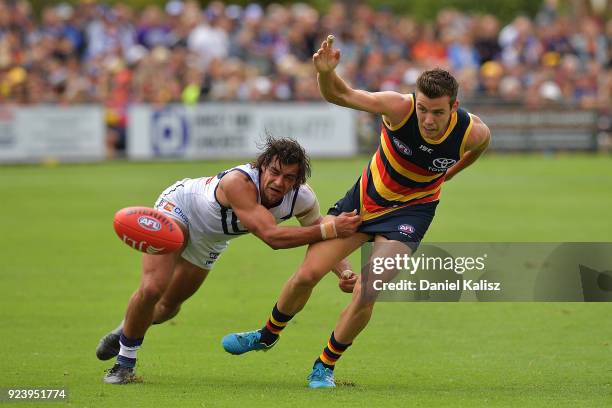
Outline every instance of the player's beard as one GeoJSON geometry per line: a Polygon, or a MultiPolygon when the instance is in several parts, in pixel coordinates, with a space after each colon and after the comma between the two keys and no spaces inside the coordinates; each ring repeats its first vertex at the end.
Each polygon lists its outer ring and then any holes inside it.
{"type": "Polygon", "coordinates": [[[269,205],[273,204],[277,202],[282,198],[283,194],[281,190],[270,186],[267,186],[264,190],[262,195],[264,200],[263,204],[268,205],[269,205]]]}

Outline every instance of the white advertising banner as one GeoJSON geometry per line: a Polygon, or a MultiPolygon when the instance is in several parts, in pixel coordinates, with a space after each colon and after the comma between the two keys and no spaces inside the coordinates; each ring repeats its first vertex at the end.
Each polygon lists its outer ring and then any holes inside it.
{"type": "Polygon", "coordinates": [[[0,162],[32,162],[44,160],[88,161],[104,160],[105,156],[105,128],[103,107],[94,106],[54,107],[49,106],[41,107],[19,107],[1,106],[0,111],[0,162]]]}
{"type": "Polygon", "coordinates": [[[238,158],[255,156],[258,151],[257,145],[263,140],[267,132],[277,137],[290,137],[298,141],[312,157],[329,157],[350,156],[357,153],[355,112],[329,104],[317,103],[291,104],[273,104],[268,103],[258,105],[236,104],[204,104],[191,107],[175,105],[158,108],[147,105],[136,105],[129,110],[129,124],[127,138],[127,155],[131,159],[174,158],[192,159],[213,158],[238,158]]]}

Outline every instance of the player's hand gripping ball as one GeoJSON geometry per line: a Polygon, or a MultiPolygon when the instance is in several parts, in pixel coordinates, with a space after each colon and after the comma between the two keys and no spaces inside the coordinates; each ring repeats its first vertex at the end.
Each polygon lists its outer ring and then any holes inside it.
{"type": "Polygon", "coordinates": [[[128,207],[120,210],[115,214],[113,224],[115,231],[120,239],[127,245],[139,251],[150,254],[164,254],[173,252],[181,248],[184,242],[184,236],[182,231],[177,222],[172,219],[161,212],[151,208],[143,207],[128,207]]]}

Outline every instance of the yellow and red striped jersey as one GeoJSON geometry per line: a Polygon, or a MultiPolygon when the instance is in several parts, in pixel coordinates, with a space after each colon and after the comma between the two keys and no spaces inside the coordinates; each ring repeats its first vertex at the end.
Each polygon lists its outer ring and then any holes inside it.
{"type": "Polygon", "coordinates": [[[360,182],[361,217],[365,221],[407,206],[439,200],[441,188],[445,178],[446,171],[464,155],[465,144],[473,123],[472,115],[461,108],[452,113],[448,128],[443,136],[436,141],[421,136],[415,111],[415,97],[412,93],[412,109],[403,121],[394,127],[383,121],[381,128],[380,145],[368,165],[363,171],[360,182]]]}

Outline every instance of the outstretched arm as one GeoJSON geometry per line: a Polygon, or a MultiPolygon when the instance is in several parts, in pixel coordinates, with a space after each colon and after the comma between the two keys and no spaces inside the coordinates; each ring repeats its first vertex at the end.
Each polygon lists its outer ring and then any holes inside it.
{"type": "Polygon", "coordinates": [[[347,85],[345,81],[336,73],[335,69],[340,59],[340,51],[333,48],[333,36],[329,35],[327,40],[322,43],[320,48],[313,56],[313,63],[318,74],[319,89],[324,99],[337,105],[367,112],[383,115],[391,125],[399,124],[410,112],[412,105],[412,99],[407,95],[391,91],[377,92],[370,92],[362,90],[356,90],[347,85]]]}
{"type": "MultiPolygon", "coordinates": [[[[348,258],[344,258],[337,263],[331,270],[339,277],[339,287],[343,292],[352,293],[358,277],[352,270],[352,267],[348,258]]],[[[318,225],[324,222],[324,218],[321,216],[318,202],[315,197],[313,206],[308,210],[301,214],[295,214],[301,225],[318,225]]]]}
{"type": "Polygon", "coordinates": [[[252,182],[245,176],[238,172],[232,172],[223,178],[219,186],[221,193],[242,223],[248,230],[274,249],[291,248],[332,238],[349,236],[354,233],[361,222],[360,216],[355,213],[344,213],[337,217],[333,222],[302,227],[282,226],[277,225],[274,216],[263,206],[257,202],[257,190],[252,182]]]}

